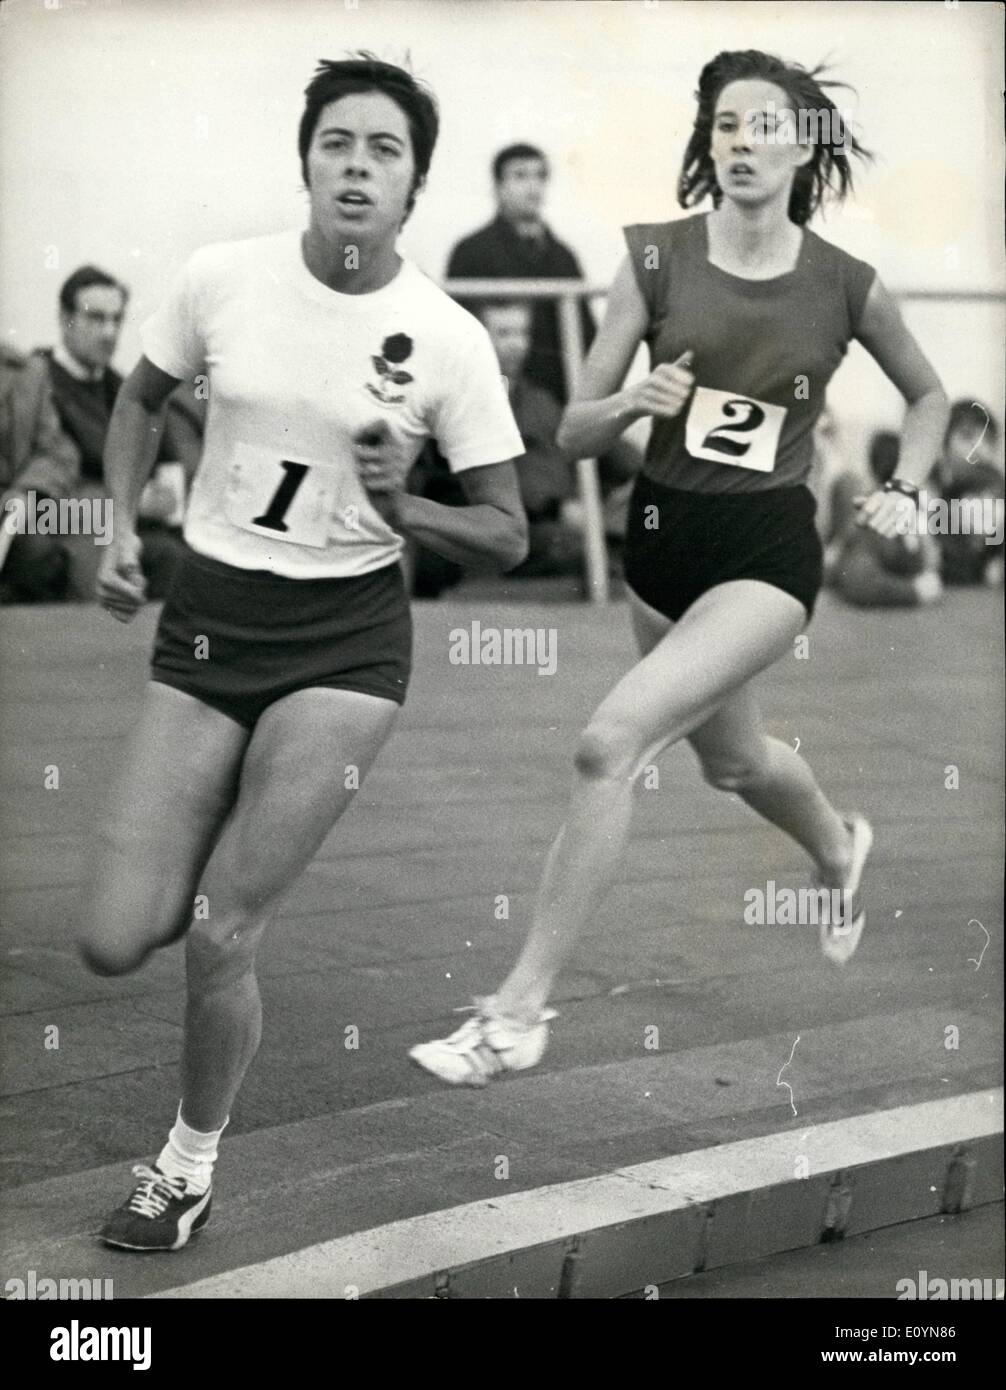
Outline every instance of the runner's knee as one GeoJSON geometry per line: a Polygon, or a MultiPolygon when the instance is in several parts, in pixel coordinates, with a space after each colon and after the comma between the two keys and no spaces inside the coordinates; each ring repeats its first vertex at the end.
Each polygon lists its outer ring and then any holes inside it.
{"type": "Polygon", "coordinates": [[[214,992],[253,972],[258,945],[267,920],[261,913],[230,909],[214,920],[212,914],[209,919],[194,922],[186,938],[186,962],[189,987],[196,992],[214,992]]]}
{"type": "Polygon", "coordinates": [[[590,724],[583,732],[574,759],[577,771],[588,780],[599,781],[624,778],[633,775],[642,752],[639,734],[630,724],[607,720],[590,724]]]}
{"type": "Polygon", "coordinates": [[[143,964],[154,948],[145,943],[90,931],[79,933],[77,945],[84,962],[91,971],[100,976],[119,976],[131,973],[143,964]]]}

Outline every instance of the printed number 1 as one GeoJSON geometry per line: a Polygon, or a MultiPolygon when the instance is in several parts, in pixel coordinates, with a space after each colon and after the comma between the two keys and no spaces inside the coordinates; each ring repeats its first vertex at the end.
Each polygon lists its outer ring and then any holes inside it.
{"type": "Polygon", "coordinates": [[[309,465],[284,460],[279,464],[286,474],[273,496],[265,513],[253,519],[252,524],[284,533],[289,529],[283,519],[309,469],[309,465]]]}
{"type": "Polygon", "coordinates": [[[730,437],[731,433],[754,431],[765,421],[765,412],[753,402],[741,398],[725,402],[722,408],[725,415],[730,416],[737,414],[737,407],[747,408],[748,415],[730,424],[720,425],[709,432],[703,441],[702,447],[712,449],[733,457],[739,457],[746,453],[751,446],[751,441],[740,441],[730,437]]]}

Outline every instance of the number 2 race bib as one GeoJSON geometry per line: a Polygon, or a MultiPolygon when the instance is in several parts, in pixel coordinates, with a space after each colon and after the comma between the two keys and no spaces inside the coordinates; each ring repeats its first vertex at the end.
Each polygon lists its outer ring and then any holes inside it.
{"type": "Polygon", "coordinates": [[[329,541],[335,511],[338,468],[329,462],[284,457],[276,452],[238,443],[235,448],[227,487],[225,513],[230,523],[254,534],[308,547],[324,548],[329,541]]]}
{"type": "Polygon", "coordinates": [[[686,422],[686,449],[694,458],[766,472],[773,472],[781,429],[787,413],[786,408],[727,392],[696,386],[686,422]]]}

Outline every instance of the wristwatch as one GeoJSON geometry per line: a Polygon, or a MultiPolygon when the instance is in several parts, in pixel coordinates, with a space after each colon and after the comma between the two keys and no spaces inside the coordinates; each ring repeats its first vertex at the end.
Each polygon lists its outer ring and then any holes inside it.
{"type": "Polygon", "coordinates": [[[908,497],[915,503],[919,502],[920,489],[915,485],[905,480],[893,478],[884,483],[882,490],[886,492],[898,492],[908,497]]]}

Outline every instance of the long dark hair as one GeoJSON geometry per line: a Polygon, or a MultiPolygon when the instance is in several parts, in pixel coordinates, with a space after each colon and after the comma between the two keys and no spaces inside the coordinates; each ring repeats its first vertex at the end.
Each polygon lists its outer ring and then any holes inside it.
{"type": "Polygon", "coordinates": [[[827,114],[831,132],[842,132],[838,140],[814,142],[812,159],[795,172],[788,212],[791,221],[803,226],[820,206],[827,192],[840,202],[853,188],[850,153],[864,160],[873,158],[848,128],[824,88],[849,87],[846,83],[822,80],[823,64],[811,70],[757,50],[722,52],[702,68],[697,95],[698,109],[678,180],[678,203],[685,208],[697,205],[708,193],[718,208],[722,198],[710,152],[714,116],[718,97],[725,86],[734,81],[756,79],[773,83],[785,92],[795,111],[819,111],[827,114]]]}

